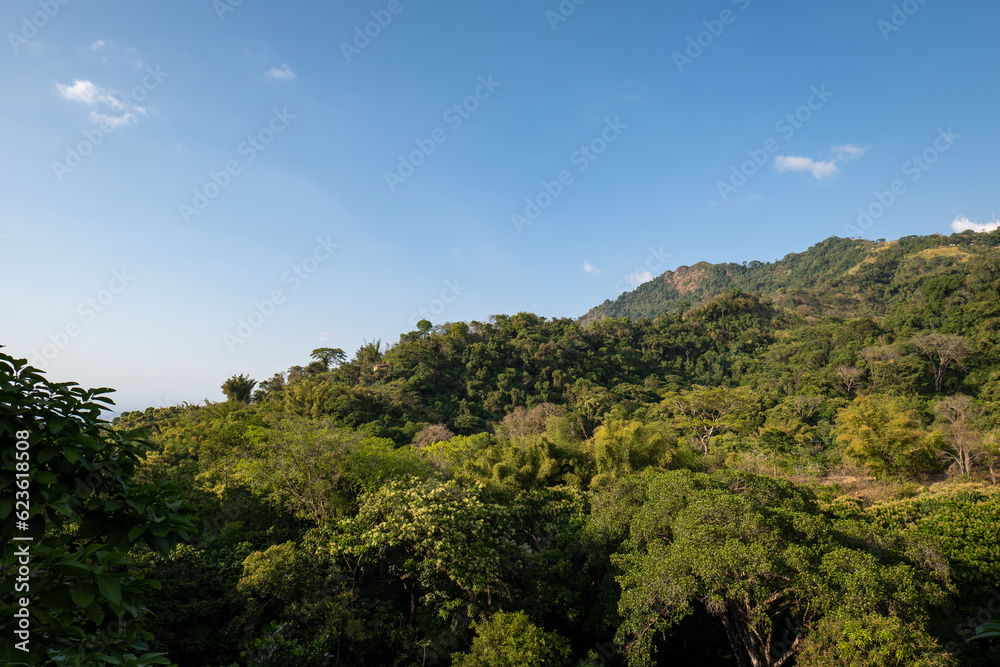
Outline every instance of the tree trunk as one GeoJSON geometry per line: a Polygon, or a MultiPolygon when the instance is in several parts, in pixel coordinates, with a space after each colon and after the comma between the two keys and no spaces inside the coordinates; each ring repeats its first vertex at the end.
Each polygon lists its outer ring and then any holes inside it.
{"type": "Polygon", "coordinates": [[[417,602],[416,590],[417,586],[416,583],[411,584],[404,579],[403,584],[405,590],[409,593],[410,599],[408,619],[408,627],[412,630],[415,626],[415,621],[417,602]]]}
{"type": "Polygon", "coordinates": [[[740,641],[733,623],[729,617],[729,611],[724,611],[720,616],[732,649],[738,663],[739,667],[757,667],[750,663],[745,648],[740,641]]]}
{"type": "Polygon", "coordinates": [[[416,601],[416,596],[415,591],[410,590],[410,595],[409,623],[409,628],[412,629],[415,627],[416,601]]]}
{"type": "Polygon", "coordinates": [[[946,363],[942,363],[937,366],[935,374],[935,391],[940,393],[943,382],[943,375],[946,369],[946,363]]]}

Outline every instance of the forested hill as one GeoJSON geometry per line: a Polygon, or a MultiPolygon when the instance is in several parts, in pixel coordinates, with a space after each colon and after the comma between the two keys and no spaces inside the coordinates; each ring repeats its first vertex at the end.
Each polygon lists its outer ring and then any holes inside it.
{"type": "Polygon", "coordinates": [[[668,271],[652,281],[590,310],[581,320],[585,325],[605,317],[654,318],[661,314],[704,304],[722,292],[738,289],[767,296],[778,305],[793,309],[805,316],[828,314],[841,317],[883,316],[896,304],[917,295],[933,297],[959,281],[958,276],[967,277],[986,261],[996,262],[996,248],[1000,243],[998,231],[988,234],[965,233],[948,236],[909,236],[893,241],[871,241],[831,237],[802,253],[791,253],[779,261],[714,264],[702,262],[668,271]]]}
{"type": "MultiPolygon", "coordinates": [[[[228,401],[125,412],[111,425],[98,419],[107,392],[48,382],[24,361],[0,354],[0,467],[0,488],[14,498],[14,471],[37,465],[31,496],[37,569],[32,571],[31,636],[39,639],[28,663],[9,643],[17,628],[13,599],[0,596],[1,664],[103,664],[194,667],[662,667],[994,667],[1000,663],[1000,642],[965,641],[977,632],[989,641],[1000,592],[1000,256],[1000,233],[876,242],[831,239],[773,264],[700,265],[638,290],[619,301],[647,318],[605,317],[590,323],[521,313],[435,326],[425,319],[393,344],[365,343],[351,357],[341,348],[317,348],[298,365],[262,381],[236,374],[221,385],[228,401]]],[[[10,499],[3,528],[16,533],[10,499]]]]}

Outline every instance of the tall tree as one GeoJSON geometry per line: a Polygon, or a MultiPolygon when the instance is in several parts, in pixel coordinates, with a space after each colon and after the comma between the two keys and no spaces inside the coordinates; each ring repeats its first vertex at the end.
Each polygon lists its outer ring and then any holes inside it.
{"type": "Polygon", "coordinates": [[[224,382],[221,388],[228,400],[249,403],[253,395],[253,390],[258,382],[245,375],[241,374],[233,376],[224,382]]]}
{"type": "Polygon", "coordinates": [[[864,348],[858,353],[868,366],[873,388],[877,388],[882,377],[883,365],[894,362],[900,355],[898,349],[892,345],[884,344],[864,348]]]}
{"type": "Polygon", "coordinates": [[[944,374],[952,363],[961,364],[972,351],[968,341],[960,336],[936,333],[920,334],[910,340],[909,344],[918,350],[930,362],[934,377],[935,392],[940,392],[943,384],[944,374]]]}
{"type": "Polygon", "coordinates": [[[381,360],[383,354],[381,348],[381,340],[371,342],[365,341],[356,353],[355,358],[361,365],[368,366],[374,364],[381,360]]]}
{"type": "Polygon", "coordinates": [[[838,376],[845,385],[846,390],[849,396],[850,395],[855,385],[864,373],[861,369],[853,366],[839,365],[835,369],[838,376]]]}
{"type": "Polygon", "coordinates": [[[710,441],[715,436],[724,432],[738,430],[745,427],[749,413],[756,399],[755,394],[747,388],[709,388],[696,385],[692,390],[668,395],[663,402],[674,412],[678,426],[692,431],[701,447],[703,454],[708,454],[710,441]]]}
{"type": "Polygon", "coordinates": [[[934,405],[934,412],[943,424],[944,435],[949,446],[942,452],[949,463],[951,470],[960,475],[968,475],[983,456],[983,434],[973,426],[974,420],[981,415],[981,409],[971,396],[957,395],[945,398],[934,405]]]}
{"type": "Polygon", "coordinates": [[[346,360],[346,355],[342,349],[338,348],[321,347],[316,349],[311,352],[310,357],[315,360],[323,364],[324,370],[328,370],[341,364],[346,360]]]}

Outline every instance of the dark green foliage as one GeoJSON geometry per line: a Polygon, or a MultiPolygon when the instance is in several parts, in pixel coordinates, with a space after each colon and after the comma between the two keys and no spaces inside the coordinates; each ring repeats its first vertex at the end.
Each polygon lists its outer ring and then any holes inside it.
{"type": "Polygon", "coordinates": [[[796,654],[805,634],[797,632],[788,643],[779,640],[785,621],[801,629],[834,612],[856,616],[870,614],[911,619],[920,633],[929,608],[944,601],[948,585],[946,569],[908,556],[911,545],[871,534],[861,523],[825,516],[810,494],[786,482],[743,474],[720,473],[712,476],[682,472],[647,472],[610,492],[611,498],[598,501],[594,521],[622,542],[612,561],[622,572],[617,578],[623,589],[618,608],[624,620],[617,634],[633,666],[650,665],[655,635],[672,627],[701,606],[723,624],[739,666],[780,666],[796,654]],[[878,540],[878,550],[865,548],[865,540],[878,540]]]}
{"type": "Polygon", "coordinates": [[[160,583],[129,571],[130,550],[149,550],[168,555],[179,539],[189,539],[195,530],[179,488],[162,482],[139,483],[134,479],[145,453],[142,431],[115,431],[100,415],[111,402],[105,395],[111,390],[85,390],[71,383],[53,384],[25,362],[0,353],[0,520],[7,540],[3,547],[0,613],[3,636],[2,658],[5,664],[38,664],[45,658],[65,664],[91,664],[120,661],[133,665],[167,664],[162,654],[150,652],[144,627],[146,595],[160,583]],[[16,608],[21,597],[30,601],[30,652],[15,650],[16,608]],[[31,588],[15,590],[15,576],[21,564],[31,571],[30,578],[20,577],[31,588]],[[12,536],[31,537],[28,543],[13,541],[12,536]]]}

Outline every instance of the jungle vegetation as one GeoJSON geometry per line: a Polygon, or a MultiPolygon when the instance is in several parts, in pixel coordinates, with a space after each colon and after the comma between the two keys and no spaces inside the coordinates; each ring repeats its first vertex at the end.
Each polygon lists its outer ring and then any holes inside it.
{"type": "MultiPolygon", "coordinates": [[[[683,267],[595,309],[581,319],[549,319],[528,313],[436,325],[424,320],[394,343],[368,342],[351,355],[338,348],[316,348],[298,365],[260,381],[243,374],[220,380],[227,401],[125,412],[109,423],[99,415],[105,393],[50,383],[23,362],[0,354],[3,490],[0,517],[11,535],[16,433],[29,430],[35,459],[33,521],[47,554],[32,615],[46,648],[26,664],[175,664],[184,666],[482,666],[984,667],[1000,660],[996,626],[1000,604],[1000,232],[873,241],[833,238],[777,262],[683,267]]],[[[0,608],[15,597],[7,569],[0,608]]]]}

